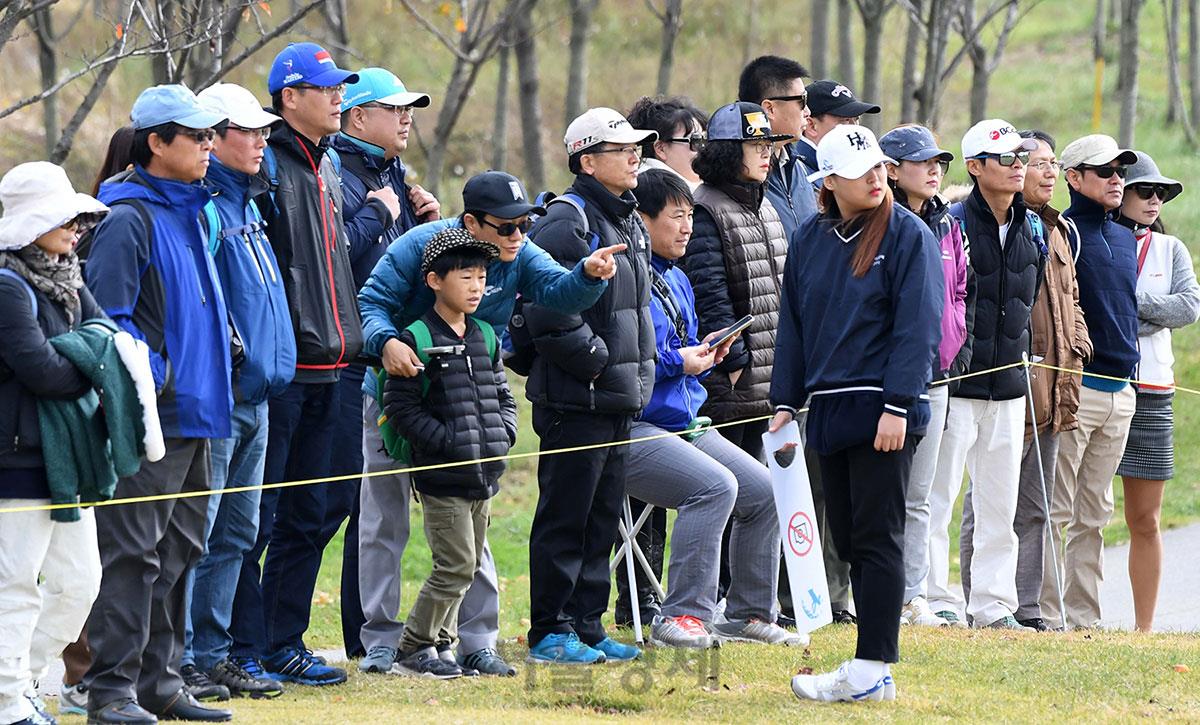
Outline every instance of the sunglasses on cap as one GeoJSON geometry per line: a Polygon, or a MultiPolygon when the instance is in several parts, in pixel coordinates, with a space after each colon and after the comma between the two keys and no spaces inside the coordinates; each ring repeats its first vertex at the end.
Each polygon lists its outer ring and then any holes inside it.
{"type": "Polygon", "coordinates": [[[1030,151],[1018,151],[1014,152],[994,153],[986,153],[975,156],[976,159],[993,159],[1000,165],[1006,167],[1011,167],[1018,159],[1023,166],[1028,164],[1030,156],[1030,151]]]}
{"type": "Polygon", "coordinates": [[[796,95],[776,96],[766,98],[765,100],[770,100],[780,102],[793,101],[798,102],[800,109],[803,110],[807,105],[808,94],[806,93],[796,95]]]}
{"type": "Polygon", "coordinates": [[[1123,165],[1117,166],[1102,166],[1082,165],[1078,167],[1080,171],[1092,171],[1098,177],[1104,179],[1112,178],[1114,174],[1119,178],[1123,179],[1127,177],[1128,167],[1123,165]]]}
{"type": "Polygon", "coordinates": [[[697,132],[685,137],[671,138],[663,139],[667,142],[672,143],[687,143],[690,151],[697,153],[703,149],[707,141],[706,134],[702,132],[697,132]]]}
{"type": "Polygon", "coordinates": [[[1134,184],[1133,189],[1139,198],[1143,200],[1149,200],[1153,197],[1157,196],[1159,200],[1165,202],[1168,196],[1170,190],[1167,186],[1159,184],[1134,184]]]}
{"type": "Polygon", "coordinates": [[[519,222],[504,222],[500,224],[495,224],[490,222],[483,218],[479,218],[479,222],[496,230],[499,236],[504,237],[511,237],[515,232],[520,231],[523,235],[527,233],[532,226],[532,222],[527,218],[519,222]]]}

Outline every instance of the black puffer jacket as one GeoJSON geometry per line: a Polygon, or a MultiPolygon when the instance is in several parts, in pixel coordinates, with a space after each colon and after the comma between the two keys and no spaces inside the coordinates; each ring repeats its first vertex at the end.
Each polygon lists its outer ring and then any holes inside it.
{"type": "Polygon", "coordinates": [[[92,388],[92,382],[49,343],[49,339],[71,331],[87,320],[106,317],[86,287],[79,289],[80,303],[74,311],[74,325],[68,324],[64,309],[40,291],[34,291],[37,301],[37,315],[34,319],[28,286],[6,274],[0,276],[0,379],[0,498],[50,498],[46,485],[37,404],[38,398],[74,400],[92,388]]]}
{"type": "MultiPolygon", "coordinates": [[[[470,461],[507,454],[517,435],[516,407],[498,353],[490,357],[479,321],[468,317],[466,335],[462,338],[432,309],[421,318],[429,328],[433,346],[465,345],[464,354],[439,356],[430,360],[423,375],[409,378],[389,377],[384,390],[384,411],[389,421],[413,447],[413,465],[418,466],[459,461],[470,461]],[[428,380],[428,390],[423,394],[424,380],[428,380]]],[[[449,496],[479,500],[493,497],[499,490],[498,480],[505,468],[504,461],[493,461],[413,473],[414,483],[419,492],[435,496],[449,496]]],[[[405,329],[398,338],[415,350],[416,344],[413,335],[405,329]]]]}
{"type": "MultiPolygon", "coordinates": [[[[562,410],[596,411],[605,413],[636,414],[650,401],[655,378],[656,345],[650,310],[650,238],[637,214],[632,194],[616,197],[590,176],[580,175],[568,191],[583,198],[590,231],[600,246],[625,243],[628,249],[614,256],[618,269],[601,298],[589,309],[575,316],[535,304],[524,305],[525,322],[538,353],[529,377],[526,396],[536,404],[562,410]]],[[[584,232],[579,212],[568,203],[552,204],[547,215],[537,221],[529,237],[569,270],[594,249],[584,232]]]]}
{"type": "Polygon", "coordinates": [[[763,184],[740,184],[715,187],[706,183],[697,188],[694,231],[681,264],[694,288],[699,319],[698,338],[729,326],[748,313],[755,316],[752,326],[735,341],[723,362],[703,381],[710,396],[700,412],[719,423],[771,412],[769,392],[779,314],[782,282],[789,244],[777,211],[765,197],[763,184]],[[731,374],[741,370],[740,378],[731,386],[731,374]]]}
{"type": "MultiPolygon", "coordinates": [[[[332,382],[338,379],[338,371],[355,360],[362,348],[363,336],[342,213],[343,200],[340,179],[332,163],[326,156],[327,140],[315,145],[283,123],[271,136],[268,144],[275,159],[277,188],[255,200],[267,223],[267,233],[282,273],[297,343],[296,383],[332,382]]],[[[260,173],[270,181],[267,162],[260,173]]]]}
{"type": "MultiPolygon", "coordinates": [[[[1016,194],[1010,212],[1007,239],[1002,248],[999,238],[999,226],[977,186],[964,201],[949,208],[951,213],[962,218],[964,234],[970,239],[970,264],[975,282],[974,314],[968,325],[968,338],[963,348],[970,347],[970,365],[967,372],[973,373],[1021,361],[1022,354],[1030,351],[1030,315],[1045,264],[1047,249],[1043,240],[1035,239],[1026,218],[1027,208],[1021,194],[1016,194]]],[[[954,395],[964,398],[991,400],[1010,400],[1026,395],[1025,370],[1020,366],[962,380],[954,395]]]]}

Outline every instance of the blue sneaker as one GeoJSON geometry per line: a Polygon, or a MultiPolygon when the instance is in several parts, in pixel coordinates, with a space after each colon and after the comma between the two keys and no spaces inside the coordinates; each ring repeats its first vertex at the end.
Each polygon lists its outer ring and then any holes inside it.
{"type": "Polygon", "coordinates": [[[635,646],[624,644],[615,640],[610,637],[607,637],[595,645],[591,646],[605,655],[606,661],[610,662],[629,661],[637,659],[641,654],[641,650],[635,646]]]}
{"type": "Polygon", "coordinates": [[[527,661],[531,663],[576,664],[593,664],[605,662],[606,653],[588,646],[581,642],[576,634],[572,633],[554,633],[546,636],[534,646],[530,650],[527,661]]]}
{"type": "Polygon", "coordinates": [[[292,647],[278,651],[263,659],[263,665],[267,672],[267,676],[278,681],[293,682],[304,685],[319,686],[344,683],[348,679],[345,670],[325,664],[324,660],[313,654],[310,650],[292,647]]]}

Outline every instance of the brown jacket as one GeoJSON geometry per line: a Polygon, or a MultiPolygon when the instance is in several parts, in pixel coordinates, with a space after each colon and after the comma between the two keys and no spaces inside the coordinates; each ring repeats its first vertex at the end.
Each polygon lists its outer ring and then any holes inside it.
{"type": "MultiPolygon", "coordinates": [[[[1083,313],[1078,303],[1079,293],[1072,251],[1066,237],[1065,227],[1059,223],[1059,212],[1047,206],[1038,211],[1049,232],[1049,254],[1041,287],[1031,313],[1032,338],[1031,343],[1033,361],[1041,358],[1045,364],[1082,371],[1083,363],[1092,356],[1092,347],[1083,313]]],[[[1031,367],[1030,376],[1039,433],[1056,433],[1077,428],[1081,376],[1038,367],[1031,367]]],[[[1032,424],[1026,412],[1026,437],[1032,437],[1032,424]]]]}

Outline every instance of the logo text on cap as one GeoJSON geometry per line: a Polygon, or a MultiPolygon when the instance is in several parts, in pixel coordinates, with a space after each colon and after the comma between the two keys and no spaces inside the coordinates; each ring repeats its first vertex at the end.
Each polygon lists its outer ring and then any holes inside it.
{"type": "Polygon", "coordinates": [[[518,201],[522,200],[522,196],[520,187],[517,181],[509,181],[508,184],[509,187],[513,196],[513,199],[518,201]]]}
{"type": "Polygon", "coordinates": [[[853,98],[853,94],[848,88],[843,85],[838,84],[831,92],[831,95],[835,97],[842,96],[849,98],[853,98]]]}
{"type": "Polygon", "coordinates": [[[865,150],[871,148],[871,144],[868,138],[857,132],[855,132],[846,136],[850,145],[856,150],[865,150]]]}

